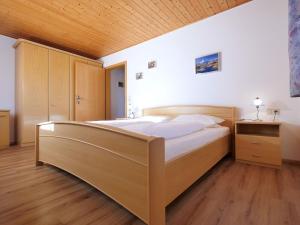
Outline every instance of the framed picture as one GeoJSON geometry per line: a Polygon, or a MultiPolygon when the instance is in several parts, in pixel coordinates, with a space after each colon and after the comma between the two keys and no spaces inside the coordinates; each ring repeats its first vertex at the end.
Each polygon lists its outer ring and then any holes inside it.
{"type": "Polygon", "coordinates": [[[300,13],[299,0],[290,0],[289,3],[289,51],[290,73],[290,93],[291,97],[300,97],[300,54],[299,56],[300,48],[300,16],[299,18],[300,13]]]}
{"type": "Polygon", "coordinates": [[[220,71],[220,53],[215,53],[213,54],[212,54],[200,57],[195,59],[195,66],[196,74],[201,73],[205,73],[217,71],[220,71]]]}

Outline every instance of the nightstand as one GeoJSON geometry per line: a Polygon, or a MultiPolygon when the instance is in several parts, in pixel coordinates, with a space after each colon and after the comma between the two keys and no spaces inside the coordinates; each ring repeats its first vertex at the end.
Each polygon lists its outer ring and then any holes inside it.
{"type": "Polygon", "coordinates": [[[249,121],[237,121],[235,125],[235,144],[236,148],[235,153],[236,160],[244,162],[273,167],[280,168],[282,162],[281,151],[280,130],[281,122],[249,121]]]}
{"type": "Polygon", "coordinates": [[[3,149],[9,147],[10,142],[9,133],[10,133],[9,126],[9,118],[10,112],[7,110],[0,110],[0,149],[3,149]]]}

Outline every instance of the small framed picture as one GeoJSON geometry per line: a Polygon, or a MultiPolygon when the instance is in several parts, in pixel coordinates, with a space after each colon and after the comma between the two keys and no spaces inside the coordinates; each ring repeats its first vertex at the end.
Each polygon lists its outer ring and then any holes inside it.
{"type": "Polygon", "coordinates": [[[220,71],[221,67],[220,63],[220,59],[221,53],[215,53],[213,54],[212,54],[200,57],[195,59],[195,68],[196,74],[208,73],[211,72],[220,71]]]}
{"type": "Polygon", "coordinates": [[[156,67],[157,65],[156,61],[151,61],[149,62],[148,63],[148,69],[151,69],[156,67]]]}
{"type": "Polygon", "coordinates": [[[141,72],[137,73],[136,74],[136,80],[144,79],[143,78],[143,73],[141,72]]]}

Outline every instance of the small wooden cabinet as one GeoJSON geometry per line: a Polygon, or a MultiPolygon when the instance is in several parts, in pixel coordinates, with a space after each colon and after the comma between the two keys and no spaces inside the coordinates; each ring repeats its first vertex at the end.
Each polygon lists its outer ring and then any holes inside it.
{"type": "Polygon", "coordinates": [[[10,112],[7,110],[0,110],[0,149],[3,149],[9,147],[10,141],[9,132],[10,134],[9,125],[9,118],[10,112]]]}
{"type": "Polygon", "coordinates": [[[236,160],[251,163],[279,168],[282,163],[281,151],[280,130],[281,123],[277,122],[250,121],[249,121],[237,121],[235,129],[236,134],[235,138],[236,152],[235,151],[236,160]]]}

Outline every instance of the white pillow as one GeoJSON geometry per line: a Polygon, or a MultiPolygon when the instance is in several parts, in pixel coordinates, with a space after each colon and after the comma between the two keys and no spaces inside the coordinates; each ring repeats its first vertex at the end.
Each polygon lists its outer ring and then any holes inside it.
{"type": "Polygon", "coordinates": [[[166,139],[170,139],[179,137],[187,135],[201,130],[205,128],[206,126],[205,124],[198,122],[175,121],[174,121],[167,121],[169,122],[155,123],[146,127],[145,128],[142,132],[147,135],[153,136],[162,137],[166,139]]]}
{"type": "Polygon", "coordinates": [[[202,123],[207,126],[209,126],[221,123],[225,121],[224,119],[218,117],[206,115],[200,114],[183,114],[185,115],[180,115],[174,118],[173,121],[179,121],[194,122],[198,122],[202,123]]]}
{"type": "Polygon", "coordinates": [[[171,119],[171,117],[169,116],[141,116],[143,117],[139,117],[133,120],[140,121],[155,122],[155,123],[160,122],[167,121],[171,119]]]}

